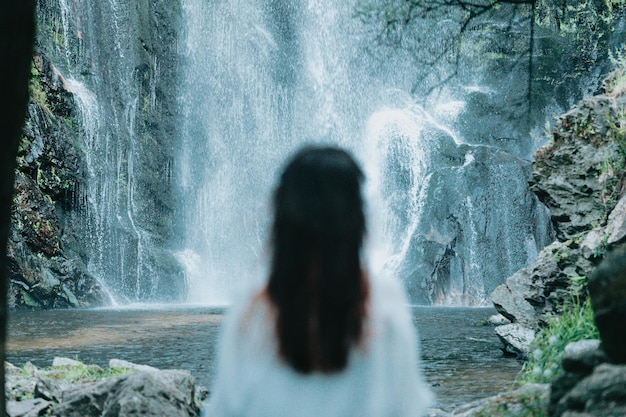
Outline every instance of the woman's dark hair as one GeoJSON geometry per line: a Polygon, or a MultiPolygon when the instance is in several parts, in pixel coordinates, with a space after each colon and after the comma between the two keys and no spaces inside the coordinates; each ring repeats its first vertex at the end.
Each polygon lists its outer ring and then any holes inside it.
{"type": "Polygon", "coordinates": [[[307,374],[314,371],[329,372],[342,370],[347,364],[350,348],[359,342],[363,332],[368,285],[361,267],[360,252],[365,231],[365,221],[361,191],[363,173],[352,157],[344,150],[331,147],[306,147],[295,154],[284,169],[274,196],[275,215],[272,233],[273,255],[267,292],[277,311],[276,328],[281,356],[297,371],[307,374]]]}

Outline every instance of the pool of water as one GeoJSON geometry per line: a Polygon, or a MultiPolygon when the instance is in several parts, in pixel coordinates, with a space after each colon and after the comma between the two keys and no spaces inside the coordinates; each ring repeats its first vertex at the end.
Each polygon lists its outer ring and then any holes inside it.
{"type": "MultiPolygon", "coordinates": [[[[116,358],[164,369],[186,369],[192,372],[197,382],[210,388],[215,368],[215,351],[224,310],[218,308],[179,306],[146,306],[128,309],[60,310],[32,312],[12,312],[9,317],[9,332],[7,344],[7,360],[17,366],[29,361],[40,367],[50,366],[54,356],[64,356],[106,367],[110,358],[116,358]]],[[[425,376],[437,395],[439,407],[448,410],[462,403],[492,395],[511,387],[521,365],[516,360],[502,357],[500,343],[491,326],[480,326],[480,322],[496,312],[493,308],[414,307],[412,311],[420,339],[422,362],[425,376]]]]}

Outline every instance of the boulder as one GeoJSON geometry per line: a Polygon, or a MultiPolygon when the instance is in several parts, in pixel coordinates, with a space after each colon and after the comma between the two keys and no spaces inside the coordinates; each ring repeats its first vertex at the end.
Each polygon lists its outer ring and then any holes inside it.
{"type": "Polygon", "coordinates": [[[589,416],[600,417],[614,417],[626,415],[626,365],[618,365],[610,363],[610,359],[603,350],[599,340],[584,340],[571,343],[566,346],[563,356],[562,365],[564,372],[551,383],[550,414],[556,417],[564,416],[575,417],[589,416]]]}
{"type": "Polygon", "coordinates": [[[140,371],[153,372],[157,372],[160,370],[149,365],[137,364],[125,360],[117,359],[111,359],[109,362],[109,368],[114,369],[136,370],[140,371]]]}
{"type": "Polygon", "coordinates": [[[55,357],[52,363],[52,367],[70,367],[83,366],[84,364],[80,361],[69,358],[63,357],[55,357]]]}
{"type": "Polygon", "coordinates": [[[588,287],[594,312],[594,318],[598,327],[604,350],[614,362],[626,364],[626,333],[623,326],[626,321],[626,247],[620,247],[610,253],[594,272],[589,279],[588,287]]]}
{"type": "Polygon", "coordinates": [[[553,409],[553,415],[557,417],[564,416],[572,417],[576,416],[613,417],[620,417],[626,415],[626,365],[602,364],[594,369],[593,373],[579,381],[571,390],[560,399],[553,409]]]}
{"type": "Polygon", "coordinates": [[[81,362],[66,358],[55,358],[53,368],[40,369],[28,362],[20,369],[5,362],[6,376],[6,388],[9,417],[33,417],[42,415],[62,417],[87,416],[165,416],[180,417],[198,416],[200,403],[207,398],[208,392],[204,387],[196,388],[193,377],[188,371],[176,370],[164,370],[120,360],[112,360],[111,363],[117,367],[135,371],[116,377],[107,377],[100,379],[104,370],[96,365],[86,365],[81,362]]]}
{"type": "Polygon", "coordinates": [[[507,279],[505,284],[500,285],[492,292],[491,297],[493,303],[497,311],[504,317],[513,322],[532,327],[536,326],[537,322],[537,318],[533,306],[527,301],[527,297],[532,297],[531,288],[532,281],[528,269],[522,269],[507,279]]]}
{"type": "Polygon", "coordinates": [[[600,340],[582,340],[575,342],[569,343],[564,350],[562,361],[562,366],[565,371],[581,375],[589,375],[597,365],[608,362],[610,360],[600,346],[600,340]]]}
{"type": "Polygon", "coordinates": [[[52,407],[51,416],[64,417],[81,417],[91,415],[114,416],[120,417],[133,416],[153,416],[186,417],[198,415],[199,411],[194,400],[194,380],[190,372],[175,370],[165,370],[155,372],[139,371],[121,376],[102,380],[64,393],[63,402],[52,407]]]}
{"type": "Polygon", "coordinates": [[[529,347],[535,336],[535,331],[517,323],[510,324],[499,326],[494,330],[505,346],[504,353],[513,354],[520,357],[524,357],[529,351],[529,347]]]}

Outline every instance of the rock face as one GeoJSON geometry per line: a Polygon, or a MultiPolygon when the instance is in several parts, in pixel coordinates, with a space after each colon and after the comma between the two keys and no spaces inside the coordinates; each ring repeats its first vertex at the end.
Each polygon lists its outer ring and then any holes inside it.
{"type": "Polygon", "coordinates": [[[76,238],[78,231],[73,220],[79,213],[78,203],[81,184],[84,180],[85,166],[79,149],[75,146],[79,133],[72,123],[75,112],[72,97],[56,74],[49,60],[43,54],[34,58],[30,88],[31,94],[28,116],[19,148],[12,216],[12,226],[8,246],[8,255],[10,279],[9,306],[13,308],[60,308],[103,305],[109,301],[99,281],[87,272],[84,255],[76,238]]]}
{"type": "Polygon", "coordinates": [[[505,283],[494,290],[492,300],[497,310],[513,322],[534,330],[546,324],[551,315],[558,314],[563,303],[571,300],[571,294],[577,292],[580,280],[590,276],[607,251],[623,242],[626,201],[624,197],[624,172],[625,156],[622,152],[619,111],[626,103],[626,97],[622,94],[606,94],[584,100],[560,118],[553,131],[551,142],[536,152],[534,168],[530,184],[533,191],[548,208],[558,240],[544,249],[533,264],[509,277],[505,283]]]}
{"type": "Polygon", "coordinates": [[[619,150],[619,144],[612,139],[615,120],[619,119],[618,110],[626,101],[625,97],[598,96],[583,101],[560,118],[559,122],[553,132],[552,142],[539,150],[536,154],[533,174],[530,183],[531,189],[548,208],[559,240],[564,241],[572,238],[596,225],[606,224],[607,217],[619,198],[621,177],[620,169],[623,165],[623,156],[619,150]]]}
{"type": "Polygon", "coordinates": [[[161,301],[179,300],[185,296],[185,283],[181,268],[167,247],[172,232],[173,202],[170,185],[177,115],[178,56],[177,37],[180,31],[180,2],[143,0],[138,2],[71,2],[57,1],[37,1],[38,34],[31,84],[31,101],[20,147],[13,226],[9,248],[11,283],[10,308],[41,308],[95,306],[109,303],[111,296],[116,300],[161,301]]]}
{"type": "Polygon", "coordinates": [[[507,279],[506,283],[496,288],[491,296],[493,304],[499,312],[513,322],[519,323],[531,329],[547,324],[547,319],[552,315],[559,312],[560,306],[571,298],[571,294],[574,289],[576,278],[586,276],[593,271],[593,255],[589,259],[581,254],[581,244],[571,240],[564,242],[555,242],[543,249],[534,263],[527,268],[522,269],[507,279]]]}
{"type": "Polygon", "coordinates": [[[626,247],[622,247],[610,254],[599,266],[590,278],[589,283],[589,291],[594,312],[594,318],[601,337],[604,350],[615,363],[626,364],[626,332],[623,327],[626,322],[626,247]]]}
{"type": "Polygon", "coordinates": [[[494,146],[462,143],[448,131],[431,122],[427,116],[416,110],[393,116],[385,115],[386,124],[375,141],[380,160],[379,186],[389,215],[388,234],[394,237],[390,243],[393,255],[390,264],[406,283],[411,301],[418,304],[470,305],[481,304],[506,275],[511,274],[534,259],[540,249],[551,241],[549,221],[546,209],[528,189],[527,184],[531,168],[529,162],[494,146]],[[406,132],[417,132],[414,136],[406,132]]]}

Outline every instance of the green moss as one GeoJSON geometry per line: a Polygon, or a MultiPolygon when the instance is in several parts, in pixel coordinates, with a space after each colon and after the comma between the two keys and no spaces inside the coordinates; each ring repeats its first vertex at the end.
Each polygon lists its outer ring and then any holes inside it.
{"type": "Polygon", "coordinates": [[[54,42],[58,47],[63,48],[65,47],[65,37],[62,31],[60,30],[54,30],[56,31],[52,31],[52,38],[54,42]]]}
{"type": "Polygon", "coordinates": [[[29,92],[31,100],[35,104],[41,109],[49,116],[53,116],[52,111],[48,103],[47,96],[42,87],[40,81],[40,76],[39,72],[33,62],[31,62],[31,78],[29,84],[29,92]]]}
{"type": "MultiPolygon", "coordinates": [[[[136,371],[128,368],[102,368],[96,365],[88,365],[82,363],[78,365],[68,366],[61,366],[42,368],[38,369],[38,372],[42,373],[48,378],[56,380],[65,380],[72,383],[88,382],[106,378],[124,375],[136,371]]],[[[27,364],[20,368],[22,375],[26,377],[31,376],[32,372],[32,365],[27,364]]]]}
{"type": "Polygon", "coordinates": [[[119,368],[102,368],[96,365],[90,365],[83,364],[75,366],[64,366],[47,368],[48,376],[53,379],[61,380],[65,380],[72,383],[83,382],[118,376],[132,372],[132,370],[119,368]]]}

